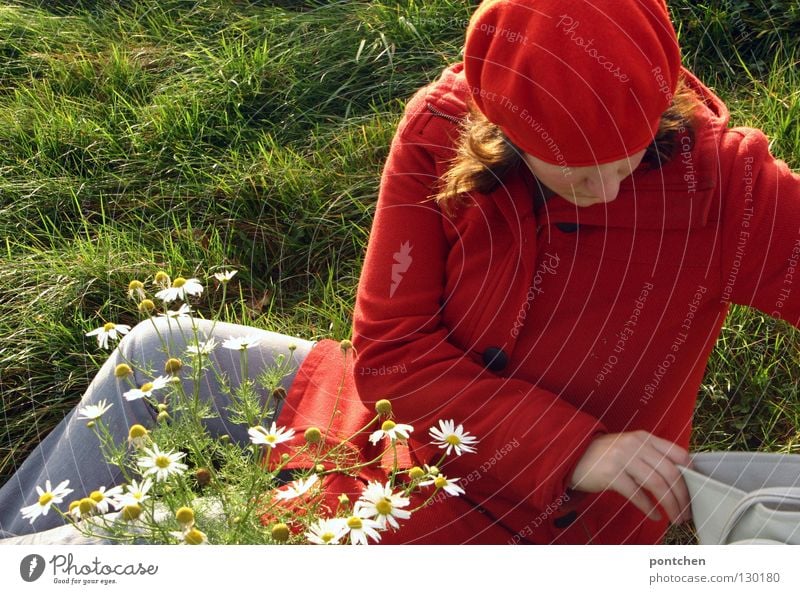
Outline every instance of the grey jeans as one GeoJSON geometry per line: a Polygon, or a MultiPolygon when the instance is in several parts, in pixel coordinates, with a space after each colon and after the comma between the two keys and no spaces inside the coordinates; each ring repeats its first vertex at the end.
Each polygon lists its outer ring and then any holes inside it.
{"type": "MultiPolygon", "coordinates": [[[[78,418],[78,409],[106,400],[114,405],[101,417],[118,444],[127,440],[129,427],[136,423],[149,427],[155,423],[156,412],[143,400],[127,401],[122,394],[132,387],[114,375],[115,368],[119,363],[132,362],[140,369],[151,369],[153,374],[145,374],[135,368],[134,383],[139,386],[163,373],[167,355],[162,345],[169,344],[169,354],[182,353],[186,344],[195,341],[193,322],[201,341],[214,337],[218,344],[211,355],[216,368],[228,376],[231,385],[238,385],[241,377],[239,352],[221,347],[221,342],[228,338],[256,335],[260,343],[247,351],[247,375],[254,379],[281,354],[292,364],[290,373],[279,382],[288,391],[301,363],[316,342],[245,326],[219,322],[196,319],[161,318],[141,321],[124,337],[94,378],[80,402],[36,448],[0,490],[0,538],[29,534],[64,525],[64,520],[52,508],[47,515],[38,517],[33,524],[21,517],[20,509],[37,501],[36,485],[44,487],[45,481],[50,480],[53,487],[67,478],[73,491],[59,507],[64,511],[72,499],[84,497],[101,486],[109,488],[123,481],[119,469],[106,463],[99,447],[97,437],[87,425],[86,419],[78,418]]],[[[233,441],[245,444],[249,442],[246,426],[233,424],[228,419],[227,410],[228,396],[220,389],[213,373],[205,373],[200,390],[201,399],[210,403],[219,412],[219,418],[208,419],[205,424],[212,436],[229,435],[233,441]]],[[[192,380],[184,378],[184,387],[190,392],[195,384],[192,380]]],[[[281,412],[279,404],[273,419],[281,412]]]]}

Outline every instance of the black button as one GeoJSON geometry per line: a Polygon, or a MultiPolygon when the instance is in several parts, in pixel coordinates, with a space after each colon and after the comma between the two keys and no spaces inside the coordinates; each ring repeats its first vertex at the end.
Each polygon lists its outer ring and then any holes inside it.
{"type": "Polygon", "coordinates": [[[566,233],[574,233],[579,229],[579,225],[576,223],[567,223],[564,222],[560,223],[556,223],[555,225],[561,232],[566,233]]]}
{"type": "Polygon", "coordinates": [[[504,370],[508,363],[508,356],[503,350],[497,347],[488,347],[483,353],[483,361],[486,367],[490,370],[496,372],[504,370]]]}
{"type": "Polygon", "coordinates": [[[554,519],[553,523],[557,528],[562,529],[566,528],[572,524],[576,520],[578,516],[578,512],[575,510],[571,510],[571,511],[560,517],[554,519]]]}

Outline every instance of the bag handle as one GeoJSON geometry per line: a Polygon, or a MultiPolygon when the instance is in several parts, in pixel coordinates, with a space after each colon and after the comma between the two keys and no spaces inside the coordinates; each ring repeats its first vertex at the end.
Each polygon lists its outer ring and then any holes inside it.
{"type": "Polygon", "coordinates": [[[727,544],[731,533],[744,514],[753,506],[760,503],[768,503],[779,504],[787,502],[795,502],[800,503],[800,488],[784,487],[774,487],[755,490],[745,495],[736,505],[730,515],[720,535],[720,544],[727,544]]]}

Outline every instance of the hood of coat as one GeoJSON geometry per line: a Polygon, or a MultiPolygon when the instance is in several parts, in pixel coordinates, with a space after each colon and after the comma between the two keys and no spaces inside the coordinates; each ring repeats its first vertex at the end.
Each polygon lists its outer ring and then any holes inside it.
{"type": "MultiPolygon", "coordinates": [[[[682,68],[683,77],[701,100],[697,110],[694,140],[688,132],[679,136],[676,153],[670,162],[655,171],[641,167],[622,182],[617,200],[581,208],[557,196],[548,200],[539,224],[575,223],[611,227],[654,229],[683,229],[707,225],[718,177],[718,149],[721,137],[729,123],[729,112],[723,101],[686,68],[682,68]]],[[[414,99],[423,101],[445,136],[434,134],[430,125],[426,126],[428,138],[438,137],[452,141],[457,138],[456,125],[466,114],[466,100],[470,91],[463,73],[463,62],[447,67],[438,79],[426,87],[414,99]]],[[[519,226],[519,220],[532,215],[533,200],[520,200],[519,193],[500,190],[492,193],[492,198],[503,212],[511,229],[519,226]]],[[[536,180],[524,164],[517,173],[529,188],[528,198],[538,193],[536,180]]]]}

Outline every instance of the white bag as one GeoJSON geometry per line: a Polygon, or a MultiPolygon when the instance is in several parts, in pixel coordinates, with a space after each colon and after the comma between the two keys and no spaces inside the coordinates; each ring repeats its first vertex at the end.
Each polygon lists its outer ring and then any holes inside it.
{"type": "Polygon", "coordinates": [[[745,452],[708,452],[691,454],[692,468],[679,467],[689,489],[693,518],[700,544],[800,544],[800,455],[745,452]]]}

